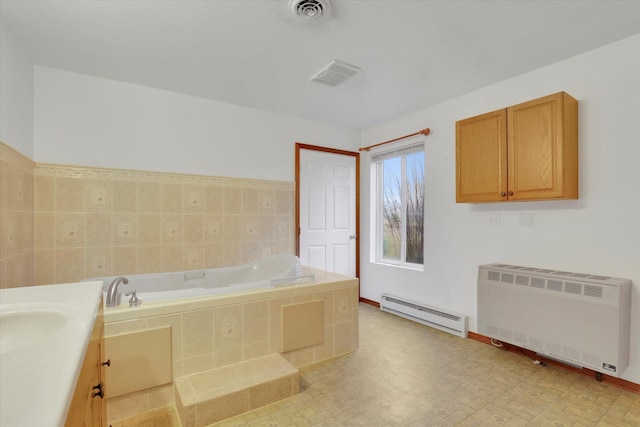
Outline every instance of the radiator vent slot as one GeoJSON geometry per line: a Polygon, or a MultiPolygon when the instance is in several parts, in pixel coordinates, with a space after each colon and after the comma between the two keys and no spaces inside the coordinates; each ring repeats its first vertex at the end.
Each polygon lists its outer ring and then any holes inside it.
{"type": "Polygon", "coordinates": [[[603,289],[601,286],[597,286],[585,284],[584,289],[584,295],[597,298],[603,298],[603,289]]]}
{"type": "Polygon", "coordinates": [[[582,284],[573,282],[565,282],[565,292],[573,294],[581,295],[582,293],[582,284]]]}
{"type": "Polygon", "coordinates": [[[584,367],[619,378],[629,364],[630,354],[631,280],[627,279],[547,269],[498,264],[489,264],[478,267],[478,333],[536,352],[546,357],[579,367],[584,367]]]}
{"type": "Polygon", "coordinates": [[[536,277],[532,277],[531,280],[531,286],[537,288],[544,289],[546,280],[536,277]]]}
{"type": "Polygon", "coordinates": [[[459,314],[451,311],[438,308],[400,297],[387,294],[383,294],[381,298],[380,309],[397,315],[447,332],[461,337],[466,338],[468,330],[468,316],[459,314]]]}
{"type": "Polygon", "coordinates": [[[562,291],[563,286],[563,282],[556,280],[551,279],[547,280],[547,289],[554,291],[562,291]]]}
{"type": "Polygon", "coordinates": [[[507,274],[503,273],[502,276],[501,281],[505,283],[514,283],[514,275],[512,274],[507,274]]]}

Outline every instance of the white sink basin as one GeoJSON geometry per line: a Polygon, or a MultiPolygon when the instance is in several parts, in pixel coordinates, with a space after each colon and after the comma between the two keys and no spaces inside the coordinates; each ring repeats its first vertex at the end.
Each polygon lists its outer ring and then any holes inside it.
{"type": "Polygon", "coordinates": [[[68,323],[68,318],[62,307],[52,304],[5,304],[0,306],[0,355],[33,346],[41,345],[54,338],[56,334],[64,330],[68,323]]]}
{"type": "Polygon", "coordinates": [[[65,421],[96,317],[100,307],[103,283],[99,281],[68,284],[35,286],[16,288],[0,289],[0,427],[46,426],[63,426],[65,421]]]}

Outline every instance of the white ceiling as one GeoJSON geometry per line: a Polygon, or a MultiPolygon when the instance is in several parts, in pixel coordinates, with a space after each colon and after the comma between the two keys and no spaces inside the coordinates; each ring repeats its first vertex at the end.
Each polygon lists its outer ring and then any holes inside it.
{"type": "Polygon", "coordinates": [[[365,128],[470,91],[555,62],[640,32],[640,0],[608,1],[430,1],[332,0],[331,15],[316,22],[299,22],[289,10],[287,0],[257,0],[161,1],[153,0],[59,1],[0,0],[0,10],[6,23],[35,64],[158,88],[352,128],[365,128]],[[333,88],[307,79],[334,58],[359,66],[363,69],[346,83],[333,88]]]}

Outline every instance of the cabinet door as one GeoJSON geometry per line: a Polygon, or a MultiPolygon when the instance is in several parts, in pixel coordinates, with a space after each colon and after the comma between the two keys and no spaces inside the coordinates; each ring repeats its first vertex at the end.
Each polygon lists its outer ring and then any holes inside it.
{"type": "MultiPolygon", "coordinates": [[[[566,163],[564,145],[565,141],[564,116],[564,94],[562,92],[507,108],[508,138],[508,161],[509,165],[508,186],[510,194],[509,200],[529,200],[563,198],[573,198],[570,194],[566,194],[567,183],[564,174],[569,179],[571,175],[566,169],[571,167],[566,163]]],[[[577,166],[574,165],[576,173],[575,197],[577,197],[577,166]]],[[[577,158],[570,162],[577,165],[577,158]]]]}
{"type": "Polygon", "coordinates": [[[506,125],[507,115],[505,109],[495,111],[456,122],[456,202],[486,202],[507,200],[507,142],[506,125]]]}

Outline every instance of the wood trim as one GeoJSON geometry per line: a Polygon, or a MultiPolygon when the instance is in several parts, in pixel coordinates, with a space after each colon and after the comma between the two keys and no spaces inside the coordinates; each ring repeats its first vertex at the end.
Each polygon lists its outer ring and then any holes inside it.
{"type": "MultiPolygon", "coordinates": [[[[630,381],[600,373],[587,368],[578,368],[564,364],[555,360],[546,358],[532,351],[510,344],[502,342],[502,349],[516,353],[526,355],[537,360],[541,360],[546,364],[553,365],[580,375],[594,380],[601,375],[601,382],[633,393],[640,394],[640,385],[630,381]]],[[[474,332],[468,331],[468,338],[487,344],[491,345],[491,338],[474,332]]]]}
{"type": "Polygon", "coordinates": [[[355,159],[355,212],[356,254],[355,267],[356,273],[356,277],[360,278],[360,154],[356,152],[320,146],[318,146],[296,142],[295,147],[295,207],[296,255],[300,256],[300,184],[300,150],[304,149],[308,150],[325,152],[340,155],[353,156],[355,159]]]}
{"type": "Polygon", "coordinates": [[[394,142],[421,134],[426,136],[430,134],[430,128],[426,128],[417,132],[389,140],[382,142],[369,146],[360,148],[359,151],[368,151],[373,148],[376,147],[390,143],[394,142]]]}
{"type": "Polygon", "coordinates": [[[375,301],[371,300],[361,297],[359,297],[359,301],[366,304],[373,306],[377,308],[380,308],[380,303],[375,301]]]}

